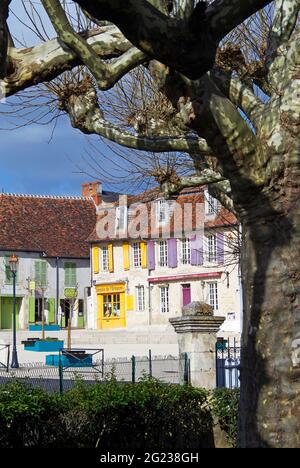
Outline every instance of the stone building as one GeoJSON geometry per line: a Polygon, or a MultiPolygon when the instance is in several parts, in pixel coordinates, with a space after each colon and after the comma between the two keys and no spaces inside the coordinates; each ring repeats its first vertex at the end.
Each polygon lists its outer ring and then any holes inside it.
{"type": "Polygon", "coordinates": [[[91,307],[87,325],[91,329],[111,330],[115,329],[140,330],[157,327],[163,332],[170,329],[169,318],[181,315],[182,307],[193,301],[204,301],[210,304],[217,315],[222,315],[226,318],[219,336],[239,336],[240,331],[241,291],[238,262],[238,249],[239,227],[234,216],[222,207],[202,189],[196,188],[182,190],[178,197],[166,201],[158,189],[149,190],[136,196],[122,196],[117,200],[105,201],[101,196],[101,184],[95,183],[85,186],[86,193],[98,198],[97,224],[89,239],[92,251],[92,280],[91,307]]]}

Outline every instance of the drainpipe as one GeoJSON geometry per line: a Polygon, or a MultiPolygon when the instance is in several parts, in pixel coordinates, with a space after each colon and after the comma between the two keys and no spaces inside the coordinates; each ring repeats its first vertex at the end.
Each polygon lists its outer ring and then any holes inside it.
{"type": "Polygon", "coordinates": [[[59,326],[58,322],[59,312],[59,257],[56,257],[56,322],[59,326]]]}
{"type": "MultiPolygon", "coordinates": [[[[148,326],[151,326],[152,324],[152,306],[151,289],[152,287],[150,282],[148,282],[148,326]]],[[[148,277],[151,276],[151,272],[152,271],[148,270],[148,277]]]]}

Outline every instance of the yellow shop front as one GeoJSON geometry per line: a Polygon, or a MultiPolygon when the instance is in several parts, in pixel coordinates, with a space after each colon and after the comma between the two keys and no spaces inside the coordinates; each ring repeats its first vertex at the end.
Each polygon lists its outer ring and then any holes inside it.
{"type": "Polygon", "coordinates": [[[126,327],[125,300],[125,283],[113,283],[111,284],[107,284],[97,285],[96,288],[98,303],[97,328],[103,329],[124,328],[126,327]]]}

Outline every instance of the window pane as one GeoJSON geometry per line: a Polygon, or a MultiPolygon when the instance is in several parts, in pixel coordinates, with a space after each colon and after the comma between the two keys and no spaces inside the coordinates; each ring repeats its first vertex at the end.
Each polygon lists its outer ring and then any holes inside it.
{"type": "Polygon", "coordinates": [[[135,242],[133,245],[134,267],[141,267],[141,245],[139,242],[135,242]]]}
{"type": "Polygon", "coordinates": [[[160,266],[167,266],[168,264],[168,253],[167,242],[165,241],[160,241],[159,244],[159,262],[160,266]]]}
{"type": "Polygon", "coordinates": [[[168,313],[169,311],[169,288],[167,287],[162,287],[160,288],[161,302],[161,313],[168,313]]]}
{"type": "Polygon", "coordinates": [[[109,271],[109,259],[108,248],[109,247],[106,246],[102,247],[102,270],[105,272],[109,271]]]}

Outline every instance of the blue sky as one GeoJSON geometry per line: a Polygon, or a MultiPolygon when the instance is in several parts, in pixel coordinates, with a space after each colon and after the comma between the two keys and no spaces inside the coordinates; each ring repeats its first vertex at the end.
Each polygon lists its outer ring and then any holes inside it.
{"type": "MultiPolygon", "coordinates": [[[[81,195],[81,183],[92,180],[90,175],[78,173],[78,167],[84,171],[92,172],[82,159],[88,146],[87,137],[71,127],[68,117],[62,117],[59,122],[51,139],[53,126],[30,125],[22,128],[8,131],[0,129],[0,191],[16,193],[64,195],[81,195]]],[[[24,15],[20,0],[13,0],[12,5],[13,11],[23,19],[24,15]]],[[[32,34],[21,27],[23,36],[28,46],[37,42],[32,34]]],[[[13,15],[10,15],[10,25],[13,32],[20,31],[20,25],[13,15]]],[[[5,111],[4,106],[0,104],[0,128],[7,127],[7,118],[1,114],[1,109],[5,111]]],[[[97,144],[104,154],[109,150],[97,139],[97,144]]],[[[12,125],[20,123],[18,119],[9,118],[12,125]]],[[[98,178],[96,173],[94,179],[98,178]]]]}
{"type": "MultiPolygon", "coordinates": [[[[52,138],[52,130],[51,126],[30,125],[23,128],[10,131],[0,131],[0,159],[1,163],[0,182],[0,190],[5,192],[18,193],[64,195],[81,195],[81,183],[91,180],[90,175],[78,173],[80,169],[87,171],[86,165],[82,159],[87,144],[86,137],[76,130],[72,129],[66,117],[60,120],[52,138]]],[[[0,126],[2,120],[0,116],[0,126]]]]}

